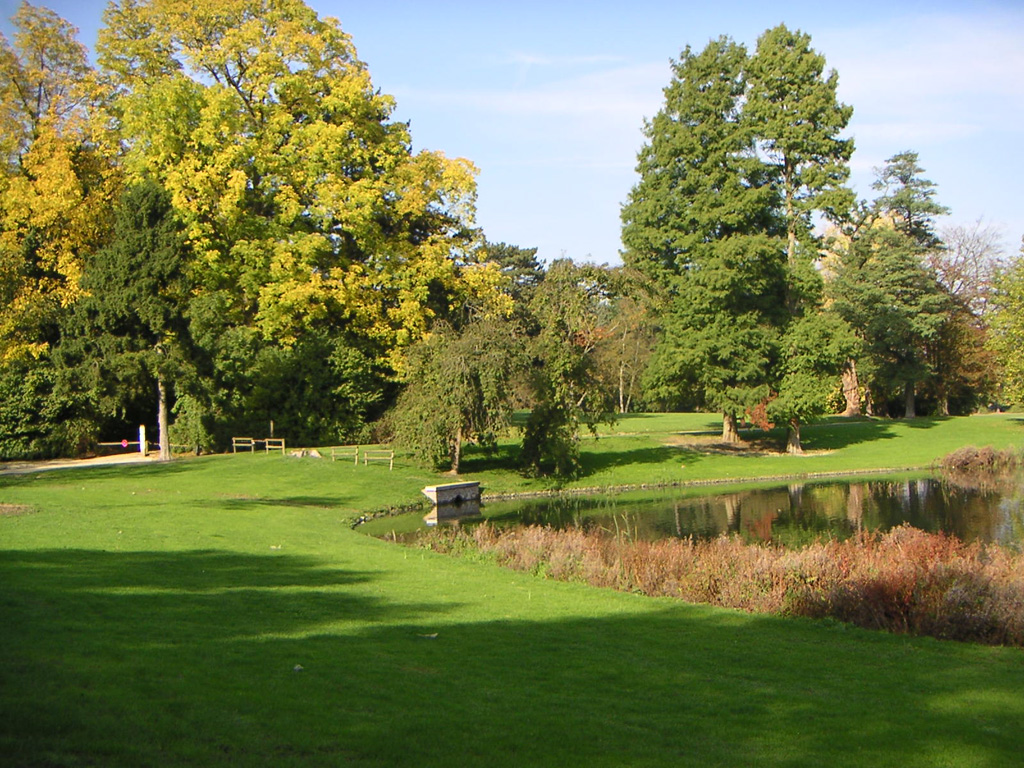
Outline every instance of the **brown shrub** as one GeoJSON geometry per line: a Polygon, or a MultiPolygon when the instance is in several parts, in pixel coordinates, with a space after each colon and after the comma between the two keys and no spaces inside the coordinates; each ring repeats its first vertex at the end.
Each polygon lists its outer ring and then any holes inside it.
{"type": "Polygon", "coordinates": [[[470,549],[484,553],[509,567],[553,578],[763,613],[837,619],[867,628],[994,644],[1024,645],[1024,556],[993,545],[966,544],[952,536],[928,533],[906,526],[842,541],[822,541],[794,551],[771,545],[749,545],[737,538],[723,537],[706,541],[672,539],[634,542],[599,531],[561,530],[541,526],[501,529],[485,524],[468,532],[460,530],[438,531],[428,537],[426,547],[455,554],[470,549]]]}
{"type": "Polygon", "coordinates": [[[945,456],[940,463],[943,471],[963,473],[967,472],[976,473],[999,472],[1019,467],[1019,458],[1016,452],[1011,449],[996,451],[990,446],[980,448],[972,446],[965,446],[945,456]]]}

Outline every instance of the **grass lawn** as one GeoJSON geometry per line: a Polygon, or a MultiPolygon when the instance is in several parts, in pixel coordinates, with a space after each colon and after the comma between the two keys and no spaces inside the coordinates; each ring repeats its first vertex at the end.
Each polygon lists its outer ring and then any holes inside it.
{"type": "MultiPolygon", "coordinates": [[[[442,479],[406,464],[368,466],[260,454],[206,457],[167,464],[69,470],[0,478],[0,764],[15,766],[405,766],[631,766],[689,765],[998,766],[1018,764],[1024,747],[1024,658],[1020,651],[869,633],[836,624],[769,618],[549,581],[464,558],[453,559],[387,544],[350,529],[361,511],[417,501],[420,487],[442,479]]],[[[1011,415],[898,422],[831,423],[806,429],[806,457],[722,455],[699,442],[718,423],[698,414],[625,418],[583,446],[589,472],[573,485],[592,486],[924,466],[960,445],[1022,445],[1024,424],[1011,415]]],[[[470,456],[464,473],[493,490],[536,489],[550,484],[522,479],[495,459],[470,456]]]]}

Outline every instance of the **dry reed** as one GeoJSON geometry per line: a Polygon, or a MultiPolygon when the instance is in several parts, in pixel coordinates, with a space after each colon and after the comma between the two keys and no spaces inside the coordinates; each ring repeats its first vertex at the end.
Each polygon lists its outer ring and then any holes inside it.
{"type": "Polygon", "coordinates": [[[443,552],[476,551],[488,555],[504,566],[560,579],[760,613],[834,619],[868,628],[990,644],[1024,645],[1024,555],[993,545],[967,544],[949,535],[928,533],[904,525],[884,533],[866,533],[844,541],[822,541],[797,549],[746,543],[733,536],[710,540],[670,539],[655,541],[632,541],[602,532],[534,526],[504,529],[484,524],[470,529],[438,530],[426,539],[426,547],[443,552]]]}

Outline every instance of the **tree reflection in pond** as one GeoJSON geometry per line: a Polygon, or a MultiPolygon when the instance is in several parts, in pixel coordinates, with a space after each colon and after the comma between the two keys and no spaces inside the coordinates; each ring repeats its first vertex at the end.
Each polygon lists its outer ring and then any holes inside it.
{"type": "MultiPolygon", "coordinates": [[[[599,529],[630,538],[650,540],[667,537],[709,538],[723,534],[737,534],[746,540],[796,546],[822,538],[846,538],[860,531],[885,530],[906,523],[926,531],[950,533],[966,541],[993,542],[1018,549],[1024,541],[1024,520],[1021,479],[969,488],[932,477],[887,478],[791,483],[787,486],[738,488],[726,493],[699,495],[701,489],[674,489],[589,496],[573,495],[542,499],[497,501],[483,504],[481,517],[497,525],[545,525],[599,529]]],[[[422,525],[422,512],[417,520],[399,526],[395,520],[381,524],[376,534],[405,530],[411,533],[422,525]]],[[[464,518],[459,524],[473,524],[464,518]]]]}

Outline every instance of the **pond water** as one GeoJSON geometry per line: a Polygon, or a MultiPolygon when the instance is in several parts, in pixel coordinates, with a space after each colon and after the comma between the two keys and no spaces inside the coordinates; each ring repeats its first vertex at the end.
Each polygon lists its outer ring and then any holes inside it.
{"type": "MultiPolygon", "coordinates": [[[[820,538],[845,538],[863,530],[885,530],[906,523],[923,530],[950,533],[966,541],[993,542],[1019,549],[1024,543],[1024,484],[1019,479],[984,489],[969,488],[932,477],[887,477],[848,481],[821,481],[764,487],[732,486],[729,490],[687,489],[488,502],[478,509],[455,509],[455,516],[439,521],[470,525],[483,519],[500,526],[537,524],[561,527],[576,526],[605,530],[638,539],[673,537],[711,538],[724,533],[735,533],[750,541],[770,541],[793,547],[820,538]]],[[[366,533],[408,539],[438,523],[436,519],[425,521],[423,512],[375,520],[366,524],[366,533]]]]}

